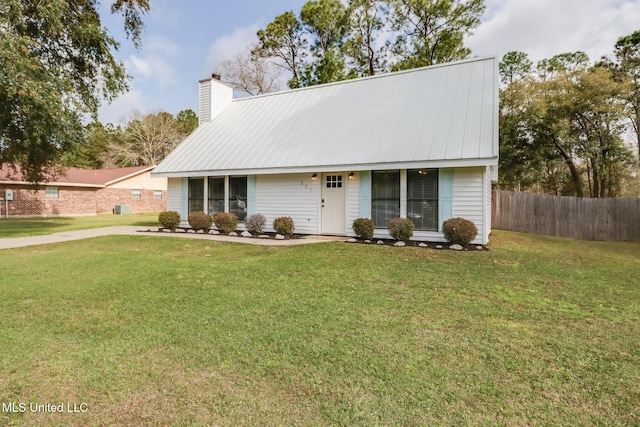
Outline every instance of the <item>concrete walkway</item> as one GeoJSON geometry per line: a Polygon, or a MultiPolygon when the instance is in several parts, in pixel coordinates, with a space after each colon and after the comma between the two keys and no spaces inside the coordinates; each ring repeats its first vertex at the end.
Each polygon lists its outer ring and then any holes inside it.
{"type": "Polygon", "coordinates": [[[0,249],[6,249],[78,240],[110,235],[130,235],[154,237],[173,237],[225,242],[242,243],[267,246],[282,246],[306,244],[333,241],[344,241],[346,237],[308,235],[300,239],[282,240],[248,238],[219,235],[188,233],[173,233],[152,231],[158,229],[150,228],[144,228],[137,226],[111,226],[113,227],[95,228],[91,229],[62,232],[48,235],[13,238],[0,238],[0,249]]]}

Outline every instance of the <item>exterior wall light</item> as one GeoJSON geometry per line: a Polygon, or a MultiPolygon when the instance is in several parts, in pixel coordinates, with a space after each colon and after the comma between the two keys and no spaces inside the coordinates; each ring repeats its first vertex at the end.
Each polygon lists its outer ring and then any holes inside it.
{"type": "Polygon", "coordinates": [[[316,181],[318,178],[317,179],[317,175],[315,172],[311,177],[312,181],[316,181]]]}
{"type": "Polygon", "coordinates": [[[350,180],[353,180],[354,178],[354,173],[352,172],[350,172],[348,176],[350,180]]]}

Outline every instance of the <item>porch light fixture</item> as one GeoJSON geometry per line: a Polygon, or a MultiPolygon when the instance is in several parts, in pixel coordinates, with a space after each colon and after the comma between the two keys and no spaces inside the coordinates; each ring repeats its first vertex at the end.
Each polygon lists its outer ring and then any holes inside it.
{"type": "Polygon", "coordinates": [[[317,179],[317,175],[315,172],[313,175],[312,173],[311,179],[314,181],[318,180],[317,179]]]}
{"type": "Polygon", "coordinates": [[[352,172],[350,172],[348,176],[350,180],[353,180],[354,178],[354,173],[352,172]]]}

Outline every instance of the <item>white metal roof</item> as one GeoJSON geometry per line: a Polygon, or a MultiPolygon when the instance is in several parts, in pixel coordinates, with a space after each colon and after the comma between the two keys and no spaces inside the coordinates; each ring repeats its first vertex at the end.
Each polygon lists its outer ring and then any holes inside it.
{"type": "Polygon", "coordinates": [[[154,170],[153,175],[172,177],[237,174],[401,168],[413,165],[440,167],[448,166],[496,165],[498,156],[498,92],[497,61],[495,57],[479,58],[405,71],[235,100],[211,122],[203,123],[154,170]]]}

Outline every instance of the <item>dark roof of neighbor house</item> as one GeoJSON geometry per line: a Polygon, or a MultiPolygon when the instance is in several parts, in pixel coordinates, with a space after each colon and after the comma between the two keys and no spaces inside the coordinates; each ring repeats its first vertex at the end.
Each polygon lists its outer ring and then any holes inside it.
{"type": "MultiPolygon", "coordinates": [[[[67,186],[86,187],[105,187],[145,172],[152,170],[155,166],[136,166],[134,167],[95,169],[67,168],[64,173],[42,184],[67,186]]],[[[0,166],[0,183],[23,184],[27,183],[20,167],[14,167],[5,163],[0,166]]]]}
{"type": "Polygon", "coordinates": [[[233,100],[224,110],[211,121],[203,123],[153,170],[153,176],[175,177],[244,174],[315,172],[381,169],[388,167],[441,167],[498,165],[498,78],[496,57],[472,59],[416,69],[233,100]]]}

